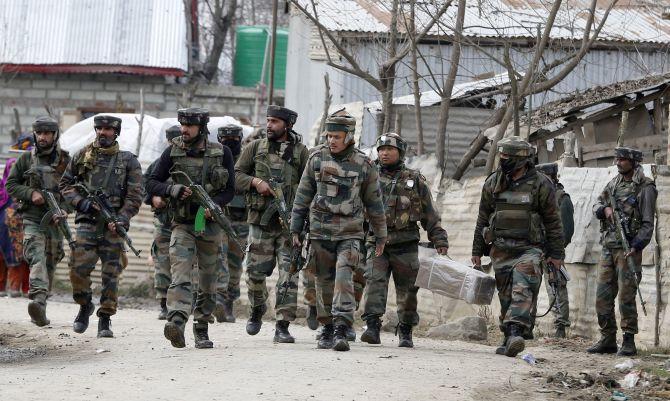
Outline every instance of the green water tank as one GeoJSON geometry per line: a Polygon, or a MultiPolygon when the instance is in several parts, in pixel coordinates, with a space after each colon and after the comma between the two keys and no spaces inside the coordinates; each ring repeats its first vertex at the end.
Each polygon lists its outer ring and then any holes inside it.
{"type": "MultiPolygon", "coordinates": [[[[265,26],[238,26],[236,30],[236,47],[234,63],[234,86],[255,87],[261,79],[262,70],[267,48],[267,53],[266,68],[264,80],[265,84],[269,86],[270,50],[270,45],[271,27],[265,26]]],[[[287,56],[288,32],[285,28],[277,28],[277,42],[276,46],[274,88],[279,89],[285,89],[286,64],[287,56]]]]}

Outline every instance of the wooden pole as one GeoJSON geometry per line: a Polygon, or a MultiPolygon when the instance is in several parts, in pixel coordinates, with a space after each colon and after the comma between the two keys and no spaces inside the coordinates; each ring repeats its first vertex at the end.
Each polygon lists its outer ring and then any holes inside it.
{"type": "Polygon", "coordinates": [[[617,140],[617,147],[625,146],[624,145],[624,136],[627,129],[629,112],[628,110],[624,110],[621,115],[621,119],[617,140]]]}

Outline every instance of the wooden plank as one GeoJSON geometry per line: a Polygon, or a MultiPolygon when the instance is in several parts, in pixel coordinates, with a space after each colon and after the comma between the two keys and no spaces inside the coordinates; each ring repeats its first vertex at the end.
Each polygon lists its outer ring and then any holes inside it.
{"type": "MultiPolygon", "coordinates": [[[[644,151],[658,150],[663,147],[663,137],[655,135],[653,136],[647,136],[627,139],[625,143],[627,147],[632,147],[644,151]]],[[[582,144],[582,150],[584,154],[593,152],[608,151],[612,152],[617,145],[617,142],[608,142],[604,143],[591,145],[582,144]]]]}
{"type": "Polygon", "coordinates": [[[589,122],[597,121],[620,113],[626,110],[631,110],[641,105],[643,105],[665,95],[670,86],[664,85],[662,89],[657,92],[652,93],[636,100],[630,100],[622,104],[607,108],[588,117],[583,119],[578,119],[567,123],[559,129],[552,131],[537,131],[530,136],[530,142],[536,142],[553,138],[570,130],[575,126],[581,126],[589,122]]]}

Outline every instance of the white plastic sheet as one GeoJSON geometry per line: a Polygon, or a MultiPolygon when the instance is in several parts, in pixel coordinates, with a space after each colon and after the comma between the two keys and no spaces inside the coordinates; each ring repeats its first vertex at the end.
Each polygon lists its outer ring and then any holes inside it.
{"type": "MultiPolygon", "coordinates": [[[[137,146],[140,114],[118,113],[105,113],[103,114],[115,116],[122,119],[121,132],[118,141],[121,150],[129,151],[137,155],[138,159],[143,166],[147,166],[159,157],[168,145],[164,132],[171,126],[178,124],[176,117],[160,119],[145,114],[143,122],[141,142],[138,155],[137,146]]],[[[60,140],[61,147],[72,154],[80,150],[93,141],[95,136],[93,116],[75,124],[62,134],[60,140]]],[[[252,127],[242,125],[239,121],[232,117],[226,116],[222,117],[212,117],[208,123],[209,137],[210,141],[217,141],[216,135],[219,127],[231,124],[241,125],[245,136],[254,132],[252,127]]]]}
{"type": "Polygon", "coordinates": [[[495,291],[495,279],[487,274],[472,268],[462,263],[455,261],[447,256],[438,255],[434,249],[419,247],[419,258],[420,266],[415,285],[429,290],[437,294],[451,298],[463,300],[470,304],[489,305],[492,301],[495,291]]]}

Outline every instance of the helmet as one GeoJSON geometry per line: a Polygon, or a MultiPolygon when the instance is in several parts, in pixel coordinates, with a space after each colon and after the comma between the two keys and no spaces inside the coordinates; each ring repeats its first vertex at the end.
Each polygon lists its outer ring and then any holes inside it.
{"type": "Polygon", "coordinates": [[[273,117],[278,118],[284,121],[289,125],[293,126],[297,120],[298,114],[294,111],[287,108],[275,105],[270,105],[267,107],[266,116],[269,117],[273,117]]]}
{"type": "Polygon", "coordinates": [[[94,128],[100,128],[104,127],[111,128],[115,130],[117,137],[120,133],[121,125],[122,121],[120,118],[112,116],[106,115],[96,115],[94,118],[94,128]]]}
{"type": "Polygon", "coordinates": [[[533,148],[529,143],[518,136],[510,136],[512,137],[505,138],[499,141],[497,146],[498,148],[498,152],[513,157],[521,157],[525,158],[533,156],[533,148]]]}
{"type": "Polygon", "coordinates": [[[386,133],[378,138],[376,142],[376,150],[383,146],[390,146],[394,147],[398,149],[400,154],[400,158],[403,159],[407,150],[408,145],[406,141],[399,135],[395,133],[386,133]]]}
{"type": "Polygon", "coordinates": [[[641,163],[643,160],[643,156],[642,152],[636,149],[631,148],[627,147],[617,147],[614,149],[616,158],[622,158],[631,160],[637,163],[641,163]]]}
{"type": "Polygon", "coordinates": [[[234,124],[229,124],[218,128],[218,132],[217,137],[220,142],[223,137],[230,136],[237,136],[241,141],[243,137],[243,132],[242,127],[234,124]]]}
{"type": "Polygon", "coordinates": [[[182,108],[177,111],[177,119],[180,124],[189,125],[194,125],[205,126],[209,121],[209,112],[207,109],[199,108],[182,108]]]}
{"type": "Polygon", "coordinates": [[[48,116],[38,116],[32,125],[33,135],[34,142],[37,143],[37,139],[35,134],[38,132],[54,132],[54,142],[58,141],[59,135],[59,129],[58,122],[54,119],[48,116]]]}
{"type": "Polygon", "coordinates": [[[556,163],[542,163],[544,164],[539,164],[534,167],[539,171],[550,177],[554,178],[557,176],[558,172],[558,164],[556,163]]]}
{"type": "Polygon", "coordinates": [[[354,134],[355,130],[356,122],[355,118],[348,113],[344,107],[328,116],[325,122],[325,131],[330,132],[342,131],[346,133],[345,142],[347,144],[354,142],[354,134]]]}
{"type": "Polygon", "coordinates": [[[58,122],[54,119],[48,116],[41,116],[36,118],[32,125],[33,132],[53,132],[57,133],[59,130],[58,122]]]}
{"type": "Polygon", "coordinates": [[[166,130],[166,138],[168,142],[177,137],[181,135],[181,129],[179,125],[173,125],[166,130]]]}

